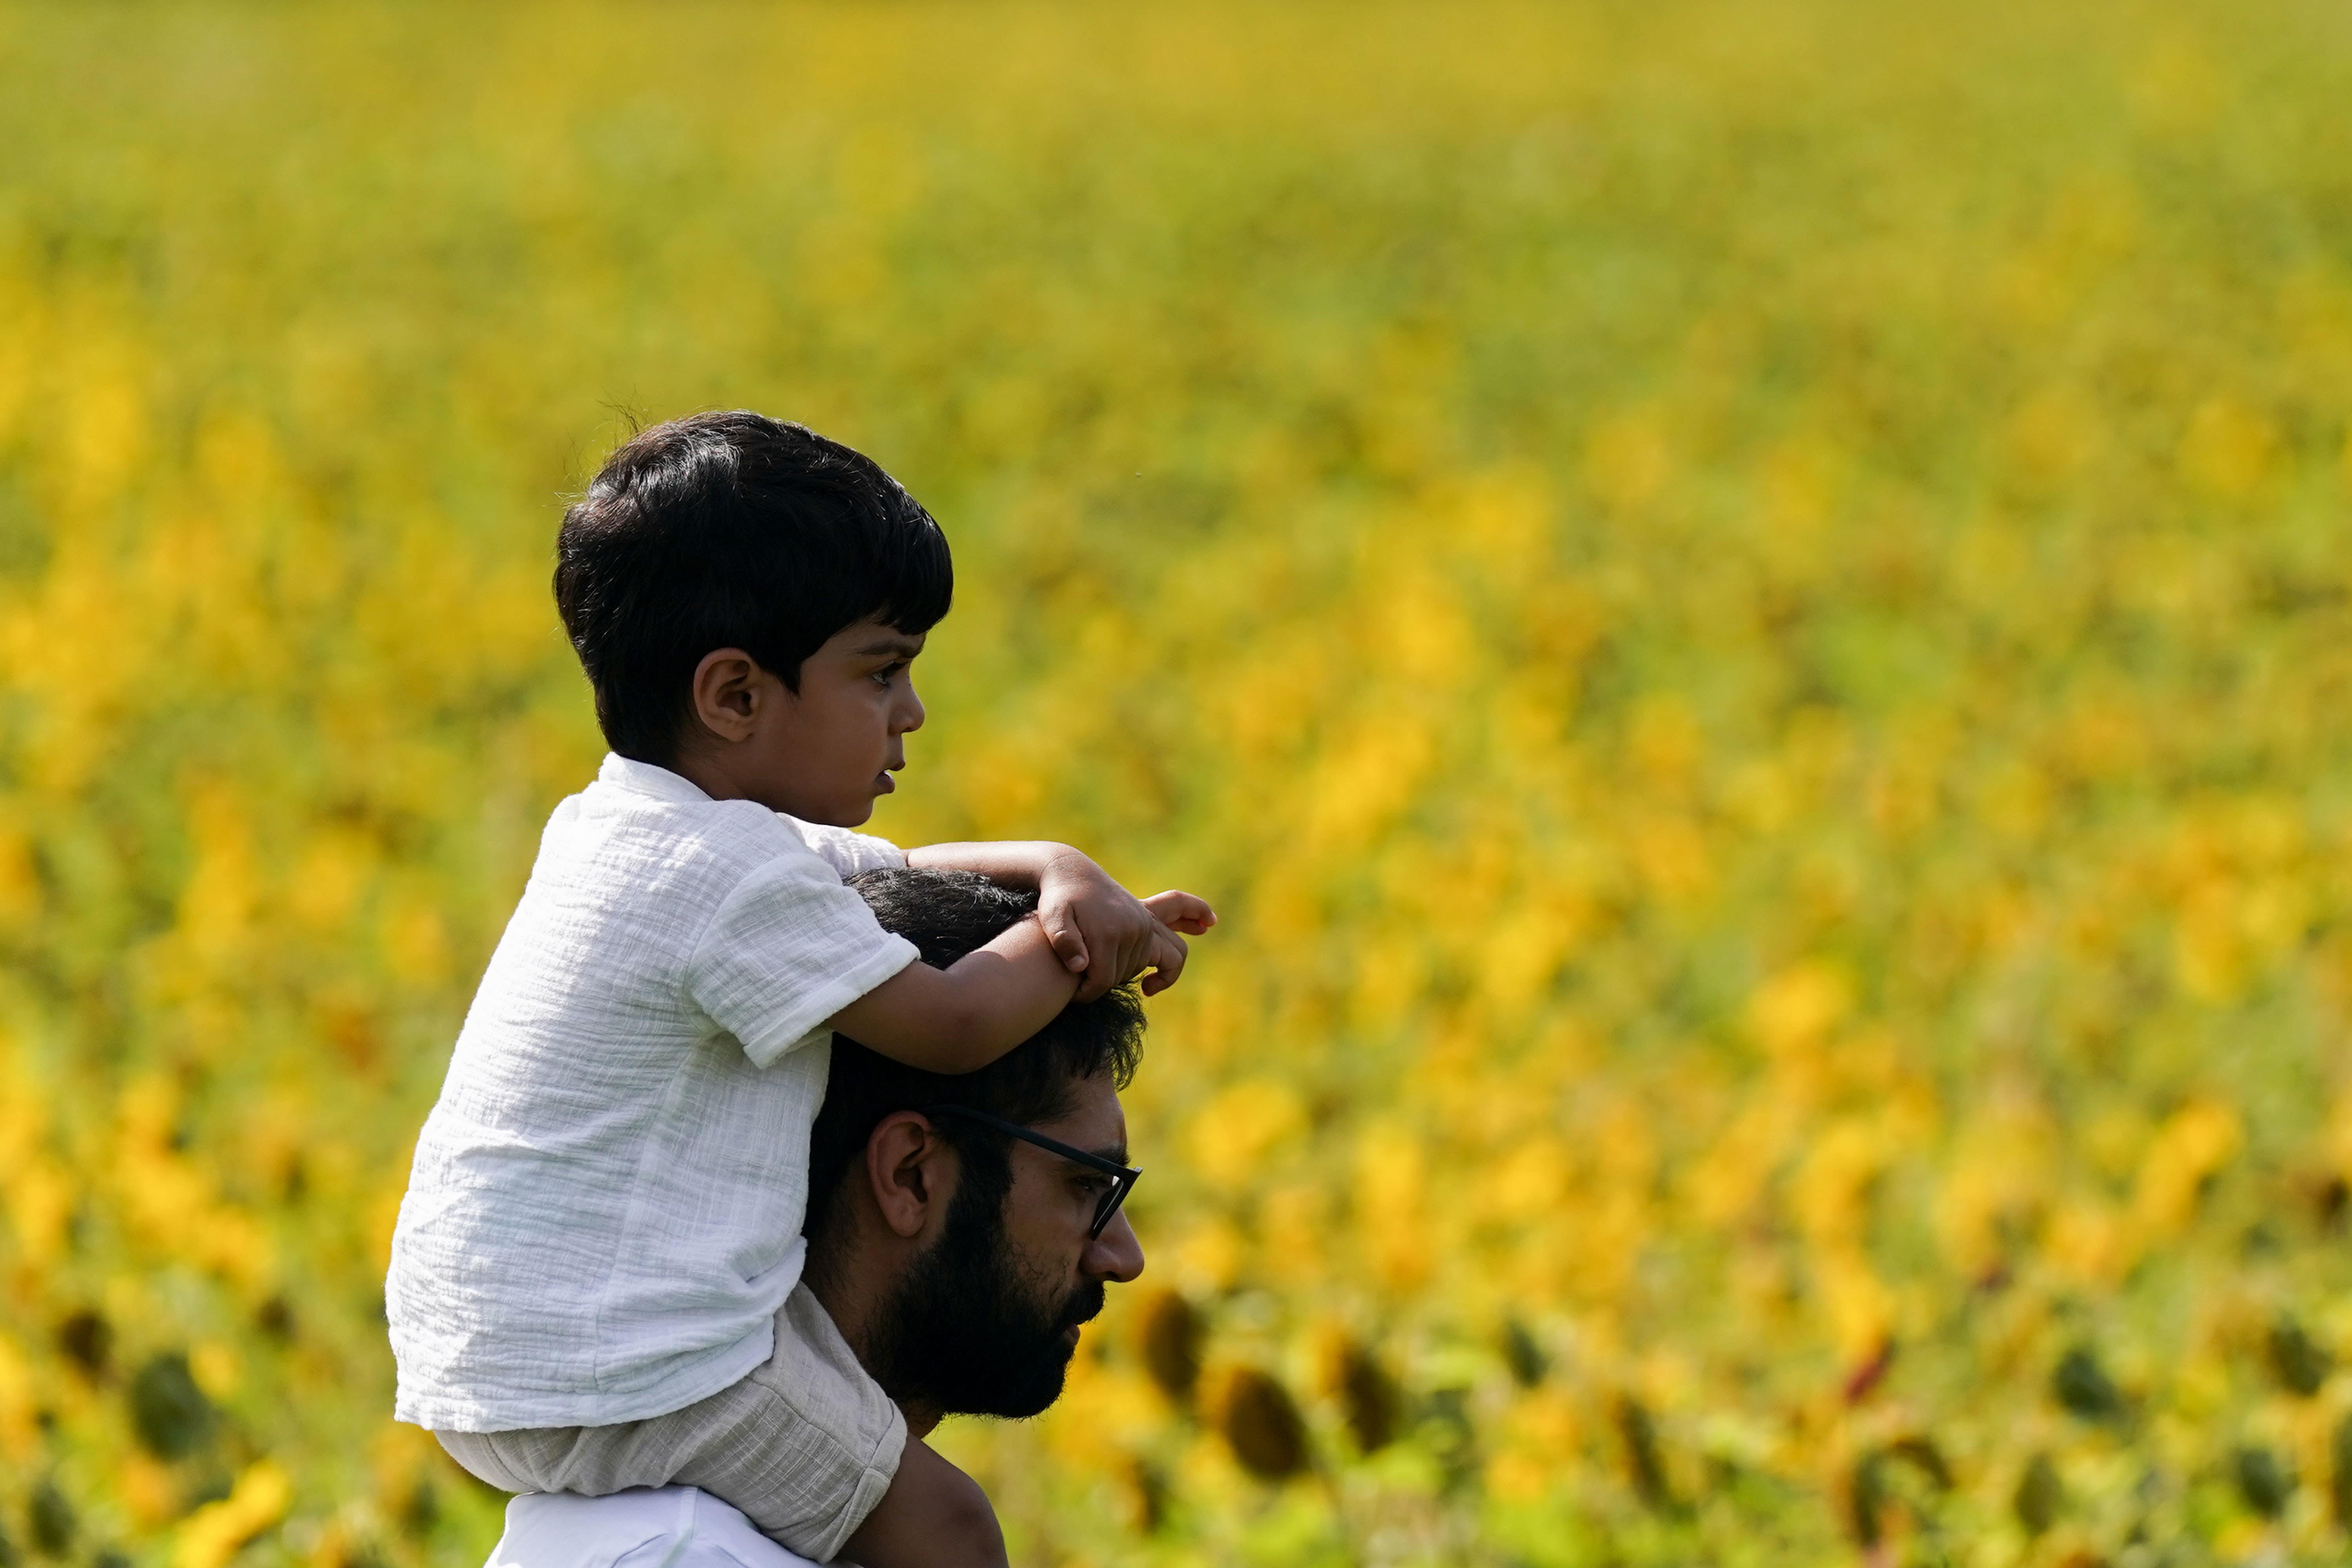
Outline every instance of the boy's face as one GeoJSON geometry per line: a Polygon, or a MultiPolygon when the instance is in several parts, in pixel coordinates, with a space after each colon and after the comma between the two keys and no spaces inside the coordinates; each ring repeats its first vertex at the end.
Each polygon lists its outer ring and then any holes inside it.
{"type": "Polygon", "coordinates": [[[746,797],[803,820],[843,826],[860,826],[871,816],[875,799],[895,788],[889,774],[906,765],[902,735],[921,726],[926,712],[911,683],[910,666],[926,640],[868,619],[853,625],[829,638],[801,668],[798,692],[735,650],[721,650],[737,657],[715,670],[706,658],[712,686],[698,672],[697,698],[707,727],[732,742],[707,758],[725,774],[721,781],[705,781],[695,767],[681,768],[715,795],[746,797]]]}

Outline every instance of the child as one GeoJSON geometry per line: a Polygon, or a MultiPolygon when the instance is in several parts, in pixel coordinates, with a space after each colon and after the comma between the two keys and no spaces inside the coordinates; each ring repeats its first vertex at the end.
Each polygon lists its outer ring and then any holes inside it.
{"type": "Polygon", "coordinates": [[[870,459],[798,426],[730,412],[647,428],[612,455],[559,533],[555,594],[612,749],[594,784],[554,811],[528,887],[484,976],[419,1145],[394,1242],[386,1305],[399,1372],[396,1415],[431,1429],[461,1466],[505,1490],[602,1492],[679,1482],[713,1491],[792,1550],[822,1562],[845,1552],[867,1567],[1004,1562],[1002,1537],[980,1489],[908,1431],[800,1279],[809,1144],[835,1027],[905,1063],[945,1074],[977,1069],[1038,1030],[1065,1006],[1143,974],[1147,993],[1172,984],[1211,910],[1182,892],[1137,901],[1076,850],[1047,844],[942,845],[909,853],[854,831],[904,763],[903,734],[923,722],[908,668],[950,601],[950,556],[935,521],[870,459]],[[882,929],[844,876],[894,864],[958,868],[1037,890],[1040,912],[942,972],[882,929]]]}

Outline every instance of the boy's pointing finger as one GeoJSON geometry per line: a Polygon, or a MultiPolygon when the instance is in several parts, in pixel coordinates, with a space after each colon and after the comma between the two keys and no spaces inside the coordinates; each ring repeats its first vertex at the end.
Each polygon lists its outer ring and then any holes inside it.
{"type": "Polygon", "coordinates": [[[1177,889],[1170,889],[1140,900],[1155,919],[1171,931],[1189,935],[1202,935],[1217,923],[1217,916],[1206,901],[1194,895],[1177,889]]]}

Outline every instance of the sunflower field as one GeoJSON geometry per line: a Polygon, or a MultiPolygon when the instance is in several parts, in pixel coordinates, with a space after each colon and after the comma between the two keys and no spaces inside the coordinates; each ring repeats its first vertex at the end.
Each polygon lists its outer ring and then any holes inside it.
{"type": "Polygon", "coordinates": [[[392,1420],[381,1278],[410,1146],[551,805],[590,778],[603,748],[546,588],[559,510],[633,420],[736,405],[799,419],[876,455],[940,516],[959,554],[960,600],[916,670],[933,715],[877,826],[897,839],[1048,836],[1081,845],[1136,887],[1193,887],[1225,917],[1163,1000],[1129,1104],[1148,1271],[1087,1335],[1064,1402],[1034,1424],[950,1424],[942,1441],[988,1485],[1024,1565],[2063,1564],[2341,1563],[2352,1550],[2352,13],[2323,0],[2001,0],[1930,9],[1829,0],[1038,3],[61,4],[0,2],[0,1568],[471,1568],[497,1537],[502,1503],[392,1420]]]}

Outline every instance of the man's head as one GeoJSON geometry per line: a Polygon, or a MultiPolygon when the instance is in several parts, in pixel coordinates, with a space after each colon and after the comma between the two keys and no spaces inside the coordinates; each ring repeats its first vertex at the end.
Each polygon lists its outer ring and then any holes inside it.
{"type": "Polygon", "coordinates": [[[952,566],[944,536],[926,510],[868,458],[797,426],[740,411],[697,415],[648,427],[613,453],[560,528],[554,585],[559,610],[593,689],[600,724],[615,752],[696,776],[716,767],[720,789],[814,821],[862,823],[904,759],[902,734],[922,721],[906,668],[951,601],[952,566]]]}
{"type": "MultiPolygon", "coordinates": [[[[1117,1100],[1139,1058],[1144,1016],[1134,994],[1118,990],[1095,1002],[1072,1005],[1030,1039],[982,1070],[955,1078],[920,1072],[839,1037],[812,1145],[808,1279],[883,1387],[901,1402],[939,1413],[1033,1415],[1058,1396],[1080,1325],[1101,1310],[1106,1282],[1132,1279],[1143,1265],[1139,1246],[1122,1214],[1093,1237],[1088,1233],[1103,1175],[964,1118],[924,1114],[925,1106],[960,1104],[1124,1163],[1126,1125],[1117,1100]]],[[[894,869],[852,879],[885,926],[915,942],[924,961],[944,968],[1034,909],[1034,895],[1002,889],[971,873],[894,869]]]]}

